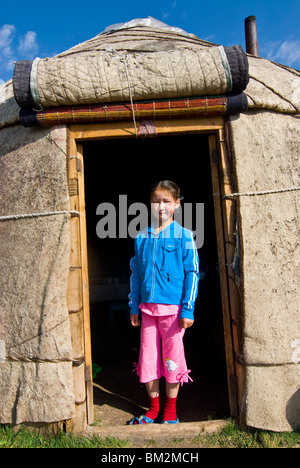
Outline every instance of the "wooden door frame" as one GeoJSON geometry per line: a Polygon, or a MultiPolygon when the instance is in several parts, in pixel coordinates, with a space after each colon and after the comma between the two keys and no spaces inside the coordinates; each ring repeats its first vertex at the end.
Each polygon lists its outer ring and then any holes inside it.
{"type": "MultiPolygon", "coordinates": [[[[75,416],[67,425],[69,430],[82,431],[93,422],[93,403],[92,370],[89,295],[86,228],[83,152],[83,142],[90,140],[129,138],[136,138],[136,129],[133,122],[116,122],[112,123],[86,124],[74,124],[69,127],[69,149],[68,172],[70,203],[70,210],[80,211],[79,217],[72,217],[70,222],[71,238],[70,269],[68,292],[68,304],[70,317],[73,357],[85,363],[74,368],[75,416]]],[[[224,120],[222,116],[194,119],[158,120],[154,122],[157,136],[167,135],[204,133],[208,135],[214,203],[222,304],[229,401],[231,415],[237,418],[240,396],[238,390],[240,386],[238,369],[235,360],[235,353],[239,352],[238,327],[239,307],[239,295],[234,282],[229,279],[233,277],[231,267],[234,245],[235,223],[235,211],[232,203],[224,202],[222,196],[232,192],[231,178],[226,176],[229,172],[228,152],[224,136],[224,120]]]]}

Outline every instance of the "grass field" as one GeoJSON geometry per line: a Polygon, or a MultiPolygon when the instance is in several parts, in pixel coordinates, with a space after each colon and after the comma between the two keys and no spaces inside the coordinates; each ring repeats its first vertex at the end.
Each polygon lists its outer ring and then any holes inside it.
{"type": "MultiPolygon", "coordinates": [[[[221,432],[208,435],[202,435],[192,440],[185,441],[184,439],[170,441],[164,448],[191,448],[195,449],[199,448],[300,448],[300,431],[291,433],[276,433],[258,430],[244,431],[240,430],[233,421],[229,421],[229,423],[221,432]]],[[[103,438],[96,436],[87,438],[81,435],[69,434],[62,432],[56,435],[43,435],[37,432],[30,431],[23,426],[17,432],[11,428],[6,426],[0,426],[0,448],[104,448],[115,449],[138,448],[155,448],[157,445],[155,441],[150,441],[142,447],[133,446],[130,442],[112,438],[103,438]]]]}

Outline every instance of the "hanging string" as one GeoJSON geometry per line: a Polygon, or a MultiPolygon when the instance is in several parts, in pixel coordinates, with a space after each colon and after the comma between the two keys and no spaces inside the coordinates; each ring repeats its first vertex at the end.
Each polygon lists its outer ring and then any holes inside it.
{"type": "Polygon", "coordinates": [[[121,60],[124,64],[126,73],[129,91],[131,106],[133,119],[135,130],[136,137],[138,137],[137,127],[136,123],[134,107],[132,95],[131,86],[130,82],[129,77],[128,67],[127,60],[126,56],[122,56],[121,60]]]}
{"type": "Polygon", "coordinates": [[[127,57],[116,50],[114,47],[108,46],[105,50],[114,54],[118,55],[120,57],[120,61],[124,64],[126,75],[128,86],[129,93],[131,105],[132,114],[134,126],[135,130],[136,138],[138,138],[138,134],[135,116],[134,106],[132,92],[128,68],[127,57]]]}

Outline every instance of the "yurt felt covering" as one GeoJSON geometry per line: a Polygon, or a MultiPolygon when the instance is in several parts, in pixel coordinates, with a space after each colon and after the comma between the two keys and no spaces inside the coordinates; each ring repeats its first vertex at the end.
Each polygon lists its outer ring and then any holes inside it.
{"type": "Polygon", "coordinates": [[[225,47],[221,46],[209,47],[199,39],[153,29],[134,28],[134,29],[117,31],[110,34],[101,34],[89,41],[51,59],[37,59],[33,62],[17,62],[14,72],[14,89],[16,100],[21,107],[45,108],[66,105],[74,105],[134,100],[170,98],[181,96],[189,97],[194,96],[219,95],[242,92],[248,82],[248,64],[246,55],[240,46],[225,47]]]}
{"type": "MultiPolygon", "coordinates": [[[[2,348],[2,358],[0,364],[0,423],[45,422],[50,423],[71,418],[74,413],[74,405],[69,318],[66,302],[66,292],[69,269],[69,216],[63,214],[44,217],[8,220],[0,222],[0,290],[0,337],[2,348]]],[[[20,127],[11,127],[0,133],[0,185],[1,189],[0,210],[2,216],[60,211],[69,209],[66,173],[66,128],[58,128],[42,133],[36,130],[27,130],[20,127]]]]}
{"type": "Polygon", "coordinates": [[[241,278],[243,318],[243,354],[241,358],[246,369],[246,385],[242,410],[245,414],[245,420],[248,425],[277,431],[287,431],[300,427],[300,396],[299,392],[300,372],[299,360],[295,358],[294,343],[299,342],[300,322],[300,298],[299,294],[300,274],[300,246],[299,242],[300,228],[299,222],[300,208],[299,200],[300,192],[300,162],[299,158],[300,136],[299,118],[293,116],[270,112],[252,112],[231,119],[237,186],[238,193],[243,194],[231,202],[237,204],[237,208],[241,245],[241,278]]]}
{"type": "MultiPolygon", "coordinates": [[[[263,59],[248,56],[250,80],[245,91],[249,107],[247,114],[230,117],[232,169],[236,192],[241,194],[279,191],[260,195],[243,195],[232,198],[231,203],[235,204],[241,250],[240,288],[242,312],[241,355],[237,357],[246,370],[244,397],[240,409],[247,425],[272,430],[292,430],[300,425],[300,363],[295,357],[295,345],[300,339],[299,306],[300,302],[299,197],[300,175],[299,159],[300,137],[300,72],[263,59]]],[[[69,231],[68,214],[36,219],[0,222],[0,266],[1,270],[0,327],[0,422],[58,421],[72,417],[74,406],[70,334],[66,303],[69,262],[69,231]],[[1,359],[4,345],[6,359],[1,359]]],[[[63,91],[71,104],[85,105],[86,82],[92,91],[98,90],[86,76],[89,60],[97,69],[100,49],[104,69],[109,77],[110,62],[113,80],[102,94],[106,100],[130,100],[130,89],[133,99],[165,98],[160,92],[155,96],[147,86],[156,75],[162,94],[165,90],[163,83],[168,83],[179,97],[187,96],[198,75],[212,79],[210,66],[195,74],[190,62],[178,69],[193,78],[187,89],[182,89],[170,70],[159,78],[153,62],[164,67],[174,58],[175,69],[182,52],[195,58],[200,48],[205,53],[216,46],[194,38],[175,35],[139,28],[94,38],[52,59],[35,62],[34,70],[40,103],[47,107],[62,105],[62,91],[47,85],[47,72],[51,78],[65,78],[60,84],[70,81],[75,91],[63,91]],[[44,83],[40,88],[39,66],[44,83]],[[117,99],[114,89],[119,92],[117,99]]],[[[65,153],[66,149],[66,127],[27,129],[19,125],[19,109],[10,82],[0,88],[0,215],[62,210],[69,210],[65,153]]],[[[229,86],[223,65],[214,69],[220,93],[229,86]]]]}

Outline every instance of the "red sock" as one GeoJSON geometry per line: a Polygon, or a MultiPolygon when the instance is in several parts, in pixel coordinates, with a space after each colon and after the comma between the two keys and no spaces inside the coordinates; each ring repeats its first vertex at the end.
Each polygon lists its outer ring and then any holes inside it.
{"type": "Polygon", "coordinates": [[[165,407],[164,405],[163,421],[176,421],[177,417],[176,412],[176,405],[177,397],[173,398],[168,398],[170,397],[166,396],[165,407]]]}
{"type": "Polygon", "coordinates": [[[158,396],[154,398],[149,397],[150,406],[149,410],[145,413],[145,416],[153,420],[157,418],[158,415],[160,410],[160,405],[159,396],[158,396]]]}

